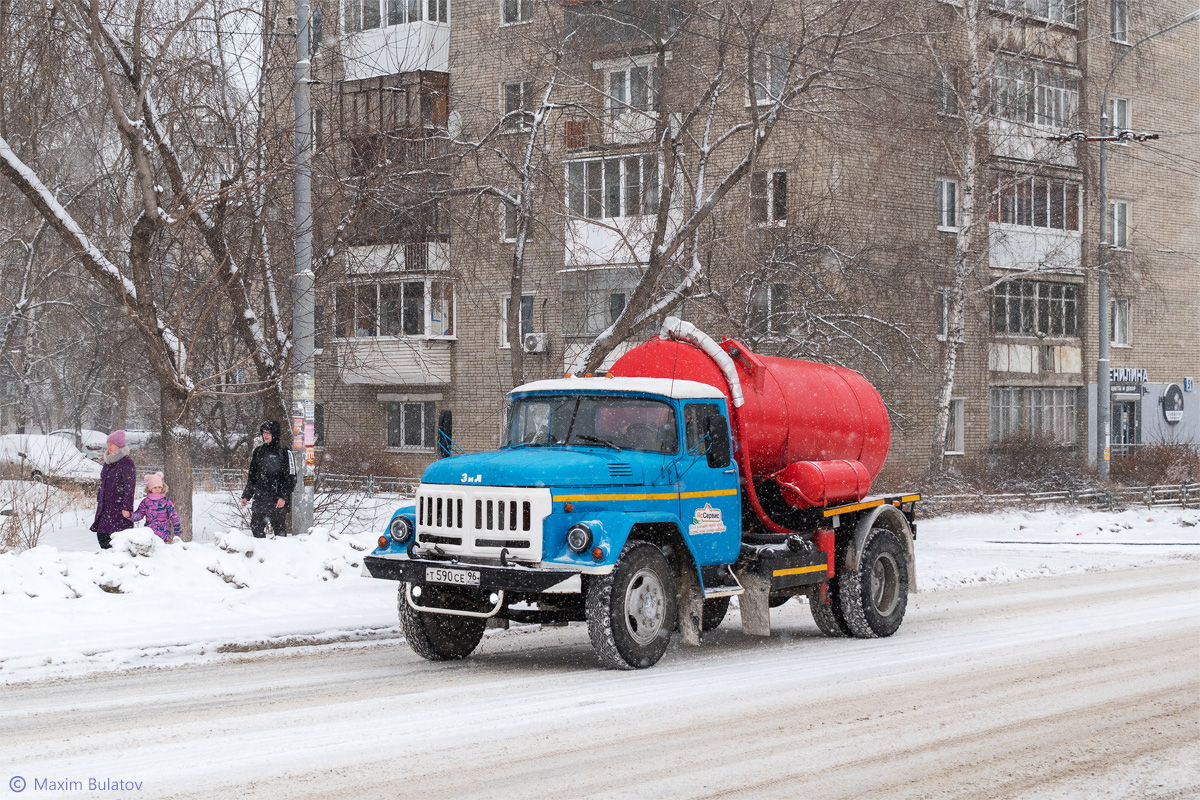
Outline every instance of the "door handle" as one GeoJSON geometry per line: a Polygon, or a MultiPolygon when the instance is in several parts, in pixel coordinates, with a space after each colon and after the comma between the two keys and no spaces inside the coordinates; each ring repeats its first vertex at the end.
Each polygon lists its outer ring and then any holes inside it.
{"type": "Polygon", "coordinates": [[[724,470],[724,474],[736,474],[736,468],[732,468],[724,470]]]}

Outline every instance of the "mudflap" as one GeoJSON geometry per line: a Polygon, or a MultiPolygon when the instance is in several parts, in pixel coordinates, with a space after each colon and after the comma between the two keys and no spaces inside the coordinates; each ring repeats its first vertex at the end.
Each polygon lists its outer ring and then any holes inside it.
{"type": "Polygon", "coordinates": [[[689,563],[684,562],[676,570],[678,625],[682,644],[697,646],[701,645],[702,635],[703,607],[703,590],[696,572],[689,563]]]}
{"type": "Polygon", "coordinates": [[[739,605],[743,632],[748,635],[765,637],[770,635],[770,612],[769,605],[771,586],[771,578],[763,575],[757,570],[735,566],[734,570],[737,578],[745,591],[739,597],[739,605]]]}

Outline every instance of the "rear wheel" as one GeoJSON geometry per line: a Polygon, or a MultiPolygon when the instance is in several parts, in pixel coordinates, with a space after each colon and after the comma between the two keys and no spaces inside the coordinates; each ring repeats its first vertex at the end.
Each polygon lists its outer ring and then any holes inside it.
{"type": "Polygon", "coordinates": [[[909,580],[908,564],[905,549],[897,534],[887,529],[875,528],[867,536],[858,570],[844,572],[840,577],[839,594],[846,624],[853,636],[860,638],[888,637],[900,627],[906,610],[909,580]]]}
{"type": "Polygon", "coordinates": [[[835,578],[828,581],[827,598],[828,602],[822,603],[819,594],[815,592],[809,598],[809,607],[815,622],[820,630],[827,636],[836,637],[846,637],[851,635],[842,612],[837,579],[835,578]]]}
{"type": "MultiPolygon", "coordinates": [[[[401,628],[409,645],[417,654],[430,661],[458,660],[470,655],[477,647],[482,638],[487,620],[483,618],[421,612],[411,607],[406,597],[408,584],[402,582],[399,588],[398,609],[401,628]]],[[[476,610],[468,598],[449,590],[423,587],[422,605],[463,610],[476,610]]]]}
{"type": "Polygon", "coordinates": [[[605,666],[615,669],[637,669],[653,666],[666,651],[671,633],[677,623],[676,588],[670,564],[657,546],[645,541],[631,540],[626,545],[613,571],[607,575],[593,578],[588,583],[586,609],[589,633],[594,649],[605,666]]]}

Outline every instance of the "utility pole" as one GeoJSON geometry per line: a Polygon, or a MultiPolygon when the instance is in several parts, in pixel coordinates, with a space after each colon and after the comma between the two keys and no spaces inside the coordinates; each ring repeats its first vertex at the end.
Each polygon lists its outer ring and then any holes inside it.
{"type": "Polygon", "coordinates": [[[292,503],[292,529],[294,533],[305,533],[312,527],[314,482],[312,453],[315,442],[314,347],[314,283],[311,265],[312,253],[311,165],[313,124],[310,97],[311,73],[311,24],[309,0],[297,0],[296,26],[297,54],[295,70],[295,138],[296,152],[294,208],[295,270],[292,286],[292,373],[293,377],[292,410],[293,454],[296,462],[297,484],[292,503]]]}

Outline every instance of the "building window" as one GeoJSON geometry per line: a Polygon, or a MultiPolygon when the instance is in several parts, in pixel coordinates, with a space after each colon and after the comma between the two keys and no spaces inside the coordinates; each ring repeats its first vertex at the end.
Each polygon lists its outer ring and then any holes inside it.
{"type": "Polygon", "coordinates": [[[659,177],[657,157],[653,154],[622,157],[569,162],[567,168],[569,208],[574,215],[595,219],[658,213],[659,177]]]}
{"type": "Polygon", "coordinates": [[[1077,336],[1077,289],[1076,285],[1022,280],[1011,280],[999,284],[994,290],[993,313],[993,331],[998,334],[1060,336],[1077,336]]]}
{"type": "Polygon", "coordinates": [[[1112,247],[1118,249],[1127,249],[1129,242],[1130,226],[1128,201],[1117,200],[1110,202],[1110,228],[1109,239],[1112,247]]]}
{"type": "Polygon", "coordinates": [[[1021,434],[1046,436],[1063,445],[1075,444],[1076,438],[1076,408],[1078,392],[1075,388],[1049,388],[993,387],[990,392],[990,441],[997,442],[1021,434]]]}
{"type": "Polygon", "coordinates": [[[773,103],[779,101],[785,89],[788,70],[788,60],[784,45],[778,43],[768,51],[759,51],[755,57],[755,73],[754,80],[755,100],[758,105],[773,103]]]}
{"type": "Polygon", "coordinates": [[[1005,173],[993,173],[991,177],[991,193],[992,199],[990,217],[991,222],[1038,228],[1073,231],[1080,231],[1080,189],[1078,184],[1066,181],[1036,177],[1021,176],[1005,173]]]}
{"type": "Polygon", "coordinates": [[[960,455],[965,453],[965,437],[964,400],[960,398],[952,398],[949,405],[944,454],[949,455],[960,455]]]}
{"type": "Polygon", "coordinates": [[[1130,299],[1112,299],[1110,303],[1110,341],[1113,346],[1130,346],[1131,339],[1130,299]]]}
{"type": "Polygon", "coordinates": [[[934,79],[935,87],[935,101],[937,113],[949,116],[958,116],[959,112],[958,95],[957,87],[958,83],[956,71],[945,72],[939,70],[934,79]]]}
{"type": "Polygon", "coordinates": [[[533,101],[533,83],[529,81],[506,83],[502,85],[501,100],[504,117],[502,124],[504,129],[509,131],[528,130],[532,123],[533,114],[529,111],[533,101]]]}
{"type": "Polygon", "coordinates": [[[789,315],[788,304],[788,286],[784,283],[760,284],[752,288],[749,299],[750,311],[749,320],[752,328],[763,333],[786,333],[789,315]]]}
{"type": "MultiPolygon", "coordinates": [[[[519,327],[521,337],[533,332],[534,316],[534,294],[522,294],[519,327]]],[[[507,322],[511,300],[510,296],[502,297],[500,327],[500,348],[507,348],[511,347],[507,336],[507,322]]]]}
{"type": "Polygon", "coordinates": [[[436,404],[432,402],[389,402],[384,404],[386,423],[386,447],[393,448],[433,450],[436,440],[436,404]]]}
{"type": "Polygon", "coordinates": [[[939,230],[952,231],[957,231],[958,225],[957,202],[959,184],[957,180],[946,178],[937,178],[937,226],[939,230]]]}
{"type": "Polygon", "coordinates": [[[1078,107],[1078,80],[1056,70],[1030,66],[1022,62],[1002,61],[996,65],[992,80],[992,101],[994,113],[1001,119],[1028,124],[1034,124],[1060,130],[1068,129],[1075,120],[1078,107]]]}
{"type": "Polygon", "coordinates": [[[658,91],[658,74],[657,67],[653,65],[645,65],[610,71],[608,77],[611,114],[614,120],[626,113],[633,111],[648,113],[656,106],[658,91]]]}
{"type": "Polygon", "coordinates": [[[634,267],[604,268],[568,270],[561,273],[562,279],[563,334],[567,337],[587,336],[594,337],[609,327],[624,310],[627,300],[639,282],[639,270],[634,267]]]}
{"type": "Polygon", "coordinates": [[[1109,135],[1116,135],[1125,130],[1131,130],[1131,125],[1129,100],[1125,98],[1112,98],[1110,101],[1109,118],[1110,126],[1109,135]]]}
{"type": "Polygon", "coordinates": [[[501,0],[502,4],[502,19],[504,24],[514,24],[526,22],[532,18],[533,10],[533,0],[501,0]]]}
{"type": "Polygon", "coordinates": [[[1129,23],[1129,15],[1128,0],[1109,0],[1110,8],[1110,32],[1112,40],[1122,43],[1128,43],[1129,23]]]}
{"type": "Polygon", "coordinates": [[[314,404],[314,446],[322,449],[325,445],[325,432],[324,409],[323,404],[314,404]]]}
{"type": "Polygon", "coordinates": [[[338,335],[344,338],[389,337],[446,338],[455,336],[455,318],[456,314],[454,288],[451,282],[433,279],[418,279],[398,282],[369,282],[337,287],[335,297],[338,335]]]}
{"type": "Polygon", "coordinates": [[[431,22],[449,23],[448,7],[449,3],[448,0],[428,0],[428,7],[427,20],[431,22]]]}
{"type": "Polygon", "coordinates": [[[518,208],[507,202],[501,201],[502,228],[502,241],[511,243],[515,242],[517,238],[519,216],[519,212],[518,208]]]}
{"type": "Polygon", "coordinates": [[[448,22],[448,0],[344,0],[343,7],[344,16],[343,20],[344,32],[348,34],[360,31],[427,20],[431,22],[448,22]]]}
{"type": "Polygon", "coordinates": [[[1018,16],[1035,18],[1051,22],[1074,26],[1076,22],[1076,0],[990,0],[990,5],[993,9],[1007,11],[1018,16]]]}
{"type": "Polygon", "coordinates": [[[752,173],[750,185],[750,209],[752,222],[759,224],[785,225],[787,217],[787,173],[783,171],[764,171],[752,173]]]}

